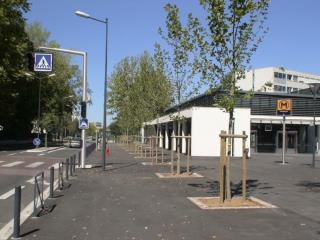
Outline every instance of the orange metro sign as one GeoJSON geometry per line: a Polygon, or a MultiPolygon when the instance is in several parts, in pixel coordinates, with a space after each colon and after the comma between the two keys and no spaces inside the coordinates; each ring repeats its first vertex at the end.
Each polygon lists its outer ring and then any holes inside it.
{"type": "Polygon", "coordinates": [[[280,113],[287,113],[287,114],[291,112],[292,110],[292,100],[290,99],[278,99],[277,102],[277,111],[280,113]]]}

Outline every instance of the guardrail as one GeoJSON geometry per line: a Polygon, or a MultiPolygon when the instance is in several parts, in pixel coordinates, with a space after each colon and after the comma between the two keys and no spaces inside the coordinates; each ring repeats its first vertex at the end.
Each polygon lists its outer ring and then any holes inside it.
{"type": "MultiPolygon", "coordinates": [[[[47,197],[54,198],[55,184],[55,180],[54,167],[50,167],[49,174],[49,189],[44,190],[45,176],[45,172],[43,171],[39,173],[34,176],[34,183],[33,206],[33,217],[38,217],[51,211],[51,207],[46,207],[45,201],[47,197]]],[[[76,166],[80,166],[81,152],[79,152],[78,157],[78,163],[77,160],[77,154],[75,154],[58,163],[57,176],[56,182],[57,186],[60,191],[65,188],[65,183],[69,180],[69,176],[71,177],[75,176],[76,172],[76,166]]],[[[13,226],[13,231],[12,238],[21,238],[20,229],[20,223],[21,201],[21,185],[15,187],[13,217],[14,217],[13,226]]],[[[91,149],[91,153],[95,149],[95,145],[92,147],[90,144],[91,149]]]]}
{"type": "Polygon", "coordinates": [[[86,147],[86,157],[88,157],[96,148],[96,143],[91,143],[90,145],[86,147]]]}

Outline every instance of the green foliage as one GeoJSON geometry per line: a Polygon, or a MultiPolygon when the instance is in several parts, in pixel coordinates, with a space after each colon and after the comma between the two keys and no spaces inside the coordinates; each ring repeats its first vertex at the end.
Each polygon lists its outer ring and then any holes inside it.
{"type": "Polygon", "coordinates": [[[2,0],[0,3],[0,83],[0,125],[4,125],[4,131],[1,132],[0,139],[8,138],[9,135],[13,139],[26,136],[31,130],[30,122],[35,113],[33,103],[27,100],[36,96],[34,90],[33,92],[34,84],[25,77],[23,72],[24,70],[25,54],[32,46],[25,31],[25,20],[22,15],[28,11],[29,11],[29,3],[25,0],[2,0]]]}
{"type": "Polygon", "coordinates": [[[108,104],[117,117],[117,125],[124,131],[128,130],[137,132],[142,125],[142,123],[150,120],[163,112],[165,108],[169,106],[170,102],[170,84],[167,78],[164,74],[163,61],[160,54],[152,57],[146,52],[144,54],[138,57],[126,57],[116,66],[112,74],[109,86],[111,91],[110,91],[108,104]]]}
{"type": "Polygon", "coordinates": [[[109,124],[108,128],[110,129],[111,135],[117,136],[121,135],[121,131],[122,132],[118,122],[118,120],[117,120],[113,121],[113,122],[109,124]]]}
{"type": "MultiPolygon", "coordinates": [[[[55,75],[54,77],[50,78],[45,74],[37,73],[36,76],[42,80],[41,93],[41,117],[40,126],[41,126],[51,133],[59,133],[61,137],[64,131],[64,127],[72,121],[71,118],[72,113],[76,110],[77,104],[79,103],[81,91],[80,92],[81,80],[80,71],[77,65],[71,65],[71,56],[66,54],[58,53],[54,53],[54,64],[53,71],[55,75]]],[[[43,28],[39,22],[35,22],[27,27],[29,37],[34,44],[34,46],[40,46],[59,47],[59,44],[53,41],[49,42],[50,32],[43,28]]]]}
{"type": "Polygon", "coordinates": [[[163,39],[164,39],[168,46],[167,50],[161,48],[159,44],[156,44],[155,47],[156,53],[163,55],[164,65],[164,69],[168,76],[172,86],[173,94],[173,103],[178,105],[183,101],[189,98],[197,92],[197,86],[195,80],[193,79],[194,73],[192,66],[190,57],[190,53],[193,49],[193,45],[190,38],[189,31],[190,29],[182,26],[179,15],[179,8],[175,5],[167,4],[165,7],[165,11],[167,12],[166,23],[166,31],[159,29],[159,33],[163,39]]]}
{"type": "Polygon", "coordinates": [[[94,123],[90,122],[89,125],[89,129],[87,131],[87,135],[90,136],[95,136],[96,134],[97,128],[96,128],[94,123]]]}
{"type": "Polygon", "coordinates": [[[60,133],[61,137],[65,125],[71,121],[71,115],[74,110],[78,100],[80,81],[80,72],[77,66],[72,65],[69,56],[58,54],[54,54],[54,69],[55,77],[49,78],[47,74],[43,73],[31,73],[34,77],[28,77],[25,75],[27,70],[26,55],[34,52],[38,46],[43,45],[58,47],[57,43],[48,41],[50,33],[41,27],[40,23],[36,23],[26,26],[23,16],[29,9],[29,3],[25,0],[5,0],[0,2],[0,87],[2,90],[0,92],[0,125],[4,125],[4,130],[0,135],[0,139],[23,139],[32,137],[31,132],[37,118],[39,82],[41,78],[41,129],[45,129],[50,133],[60,133]]]}
{"type": "Polygon", "coordinates": [[[232,118],[234,106],[236,102],[235,99],[238,95],[237,81],[243,79],[253,54],[257,49],[267,31],[264,25],[267,15],[270,0],[199,0],[199,4],[203,7],[205,14],[205,20],[203,25],[200,19],[189,14],[186,26],[182,26],[181,22],[178,16],[179,10],[175,5],[168,4],[165,8],[168,14],[167,19],[168,39],[173,41],[169,42],[175,54],[183,52],[182,59],[186,59],[187,55],[191,56],[193,74],[199,74],[202,83],[210,89],[218,87],[227,94],[218,101],[219,105],[224,108],[230,113],[230,119],[232,118]]]}

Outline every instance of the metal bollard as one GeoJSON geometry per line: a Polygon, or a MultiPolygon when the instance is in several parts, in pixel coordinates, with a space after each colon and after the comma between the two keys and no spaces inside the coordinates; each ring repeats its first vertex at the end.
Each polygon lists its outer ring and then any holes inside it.
{"type": "Polygon", "coordinates": [[[81,151],[79,151],[78,156],[78,166],[80,169],[81,163],[81,151]]]}
{"type": "Polygon", "coordinates": [[[14,224],[13,238],[20,238],[20,220],[21,202],[21,186],[17,186],[18,187],[15,187],[14,205],[14,224]]]}
{"type": "Polygon", "coordinates": [[[73,170],[75,174],[76,171],[76,154],[74,154],[74,159],[73,170]]]}
{"type": "Polygon", "coordinates": [[[73,165],[72,167],[73,161],[73,156],[71,156],[70,159],[69,166],[69,170],[70,176],[73,176],[73,165]]]}
{"type": "Polygon", "coordinates": [[[66,180],[70,179],[69,178],[69,158],[67,158],[66,161],[66,170],[65,172],[66,180]]]}
{"type": "Polygon", "coordinates": [[[59,162],[58,178],[59,189],[62,190],[64,186],[63,175],[63,162],[59,162]]]}
{"type": "Polygon", "coordinates": [[[54,198],[54,167],[50,167],[50,193],[49,198],[54,198]]]}

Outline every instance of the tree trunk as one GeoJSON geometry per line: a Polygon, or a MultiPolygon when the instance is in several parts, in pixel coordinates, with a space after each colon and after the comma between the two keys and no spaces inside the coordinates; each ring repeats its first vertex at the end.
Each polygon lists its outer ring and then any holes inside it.
{"type": "MultiPolygon", "coordinates": [[[[230,161],[232,150],[232,138],[228,138],[227,156],[226,161],[226,198],[227,200],[231,200],[231,184],[230,167],[230,161]]],[[[229,121],[228,130],[228,134],[233,134],[233,108],[232,111],[229,112],[229,121]]]]}
{"type": "Polygon", "coordinates": [[[178,123],[177,132],[177,136],[179,136],[177,139],[177,174],[179,175],[181,173],[180,166],[180,153],[181,147],[180,140],[180,111],[179,113],[178,123]]]}

